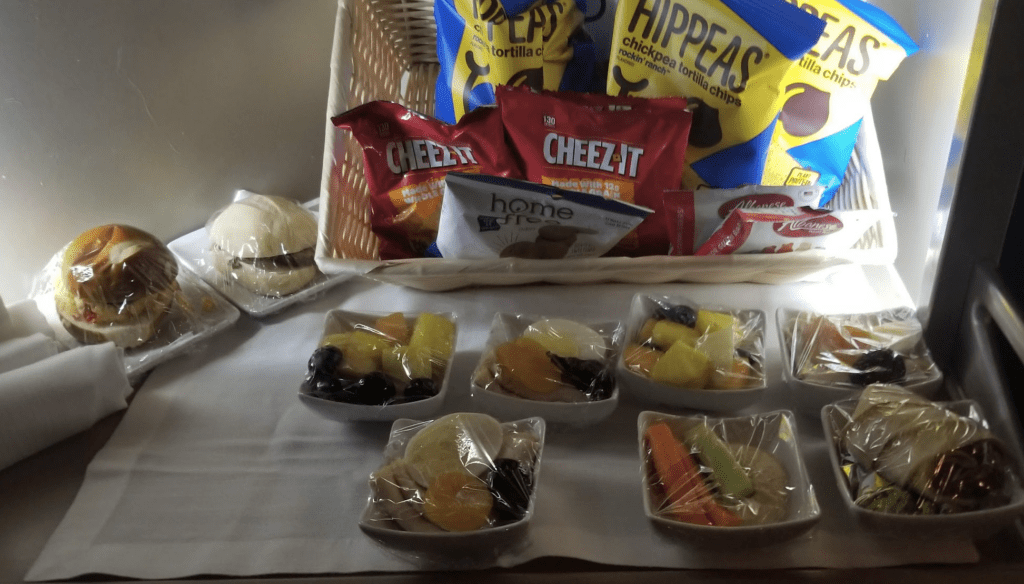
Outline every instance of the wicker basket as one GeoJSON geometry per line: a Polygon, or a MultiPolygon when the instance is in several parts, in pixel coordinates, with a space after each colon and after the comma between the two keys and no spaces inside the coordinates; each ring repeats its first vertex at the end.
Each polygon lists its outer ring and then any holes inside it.
{"type": "Polygon", "coordinates": [[[434,86],[439,69],[435,50],[435,28],[432,0],[339,0],[332,60],[332,69],[320,204],[320,235],[315,256],[319,269],[328,274],[348,273],[425,290],[445,290],[474,285],[510,285],[540,282],[571,284],[611,281],[641,283],[682,281],[706,283],[756,282],[781,283],[805,279],[824,270],[844,264],[891,264],[896,258],[896,236],[874,123],[869,113],[865,120],[843,184],[830,206],[839,209],[879,209],[883,217],[853,249],[841,253],[820,251],[704,257],[593,258],[584,260],[528,260],[508,258],[489,260],[454,260],[430,258],[379,261],[377,239],[370,229],[369,200],[361,148],[348,132],[336,132],[329,118],[360,104],[379,99],[394,101],[421,112],[432,113],[434,86]]]}

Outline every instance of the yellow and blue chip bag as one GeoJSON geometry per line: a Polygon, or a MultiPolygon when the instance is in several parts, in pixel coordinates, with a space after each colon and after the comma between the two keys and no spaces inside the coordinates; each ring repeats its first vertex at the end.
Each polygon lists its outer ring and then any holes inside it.
{"type": "Polygon", "coordinates": [[[731,188],[747,184],[782,184],[766,181],[767,165],[778,120],[785,98],[782,85],[792,69],[798,67],[800,60],[817,42],[826,25],[823,20],[782,0],[620,0],[617,6],[606,90],[610,95],[683,96],[693,105],[693,117],[682,187],[692,189],[704,186],[731,188]]]}

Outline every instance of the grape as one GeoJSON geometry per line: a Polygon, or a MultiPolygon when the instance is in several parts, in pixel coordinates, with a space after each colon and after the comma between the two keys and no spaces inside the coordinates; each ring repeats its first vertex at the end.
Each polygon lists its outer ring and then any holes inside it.
{"type": "Polygon", "coordinates": [[[669,320],[692,328],[696,326],[697,316],[697,312],[694,308],[683,305],[664,305],[659,303],[655,309],[655,315],[657,318],[669,320]]]}
{"type": "Polygon", "coordinates": [[[500,458],[494,460],[495,468],[489,475],[487,480],[489,488],[494,499],[494,509],[501,520],[518,520],[525,517],[529,504],[533,480],[532,472],[529,467],[523,465],[517,460],[506,458],[500,458]]]}
{"type": "Polygon", "coordinates": [[[334,375],[337,371],[342,362],[343,358],[342,352],[337,347],[329,346],[324,346],[316,349],[309,360],[308,365],[309,372],[312,374],[317,374],[334,375]]]}
{"type": "Polygon", "coordinates": [[[889,348],[885,348],[866,352],[857,359],[852,366],[861,372],[849,374],[851,382],[858,385],[864,386],[874,383],[888,383],[902,380],[906,375],[906,365],[903,357],[889,348]]]}
{"type": "Polygon", "coordinates": [[[404,395],[408,398],[424,399],[437,395],[437,388],[432,378],[416,378],[411,381],[404,391],[404,395]]]}
{"type": "Polygon", "coordinates": [[[395,397],[396,389],[393,383],[381,372],[375,371],[361,377],[348,385],[345,389],[354,396],[354,403],[366,405],[383,405],[395,397]]]}
{"type": "Polygon", "coordinates": [[[570,357],[562,357],[552,353],[548,353],[548,357],[558,367],[562,374],[562,381],[569,384],[585,393],[591,401],[597,401],[610,397],[615,385],[614,375],[609,372],[600,360],[587,360],[570,357]]]}

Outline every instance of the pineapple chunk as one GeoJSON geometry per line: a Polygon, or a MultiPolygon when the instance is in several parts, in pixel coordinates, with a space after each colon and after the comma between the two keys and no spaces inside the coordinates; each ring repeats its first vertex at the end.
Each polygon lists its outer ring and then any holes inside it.
{"type": "Polygon", "coordinates": [[[696,388],[702,388],[707,387],[713,370],[713,365],[706,355],[692,347],[684,341],[679,341],[672,345],[669,349],[655,364],[651,372],[651,378],[659,382],[681,387],[696,388]]]}
{"type": "Polygon", "coordinates": [[[637,335],[637,341],[641,343],[647,342],[653,340],[653,331],[655,326],[659,321],[653,318],[648,318],[644,323],[637,335]]]}
{"type": "Polygon", "coordinates": [[[385,374],[404,382],[419,378],[432,378],[433,374],[430,355],[429,351],[420,347],[396,346],[382,352],[382,369],[385,374]]]}
{"type": "Polygon", "coordinates": [[[320,343],[320,347],[328,346],[332,346],[340,350],[344,351],[344,348],[352,334],[350,331],[345,333],[337,333],[326,336],[320,343]]]}
{"type": "Polygon", "coordinates": [[[418,347],[427,350],[431,357],[435,373],[442,375],[453,352],[455,339],[455,324],[443,316],[429,313],[421,313],[416,319],[409,344],[410,347],[418,347]]]}
{"type": "Polygon", "coordinates": [[[733,331],[735,320],[732,314],[726,313],[703,310],[699,310],[698,313],[695,328],[703,334],[709,333],[718,330],[726,330],[733,331]]]}
{"type": "Polygon", "coordinates": [[[382,356],[384,351],[390,351],[392,344],[387,340],[373,333],[361,330],[357,330],[350,333],[343,346],[338,348],[342,349],[343,359],[342,370],[361,376],[382,369],[382,356]]]}
{"type": "Polygon", "coordinates": [[[669,348],[681,340],[693,348],[701,334],[698,330],[681,324],[666,320],[658,320],[653,328],[652,335],[652,341],[658,348],[662,349],[669,348]]]}
{"type": "Polygon", "coordinates": [[[624,362],[629,369],[642,373],[649,376],[653,367],[664,353],[654,348],[647,347],[632,343],[627,345],[623,355],[624,362]]]}
{"type": "Polygon", "coordinates": [[[697,349],[706,354],[717,370],[727,370],[732,367],[735,350],[735,341],[732,329],[720,329],[712,331],[701,337],[696,346],[697,349]]]}

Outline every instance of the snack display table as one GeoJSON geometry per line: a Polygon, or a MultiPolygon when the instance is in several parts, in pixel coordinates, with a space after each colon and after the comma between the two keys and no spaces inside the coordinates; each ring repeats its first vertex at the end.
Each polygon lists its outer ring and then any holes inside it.
{"type": "MultiPolygon", "coordinates": [[[[451,563],[426,565],[376,545],[356,528],[368,495],[367,475],[380,464],[390,425],[385,422],[344,423],[318,417],[297,399],[298,386],[328,310],[397,311],[434,310],[458,314],[460,329],[450,388],[442,412],[474,410],[468,383],[495,312],[549,315],[583,320],[625,319],[634,293],[683,294],[695,301],[775,312],[780,307],[808,307],[825,312],[872,311],[910,303],[892,267],[847,267],[831,272],[824,281],[778,285],[609,285],[473,288],[430,294],[356,278],[264,321],[246,317],[196,351],[160,366],[140,385],[127,411],[107,418],[87,431],[0,472],[0,582],[100,578],[305,578],[341,575],[343,581],[421,582],[423,575],[458,569],[448,580],[541,581],[585,578],[589,581],[740,581],[770,578],[782,581],[954,581],[969,575],[987,581],[1019,581],[1021,544],[1012,528],[983,542],[952,538],[925,542],[874,536],[860,530],[841,503],[817,416],[796,414],[796,434],[823,513],[820,525],[791,542],[750,549],[699,549],[657,531],[643,514],[636,428],[639,411],[669,411],[625,395],[611,418],[583,429],[549,427],[535,514],[525,544],[486,566],[453,552],[451,563]]],[[[763,399],[743,412],[785,409],[792,395],[782,381],[777,332],[770,317],[766,339],[768,389],[763,399]]]]}

